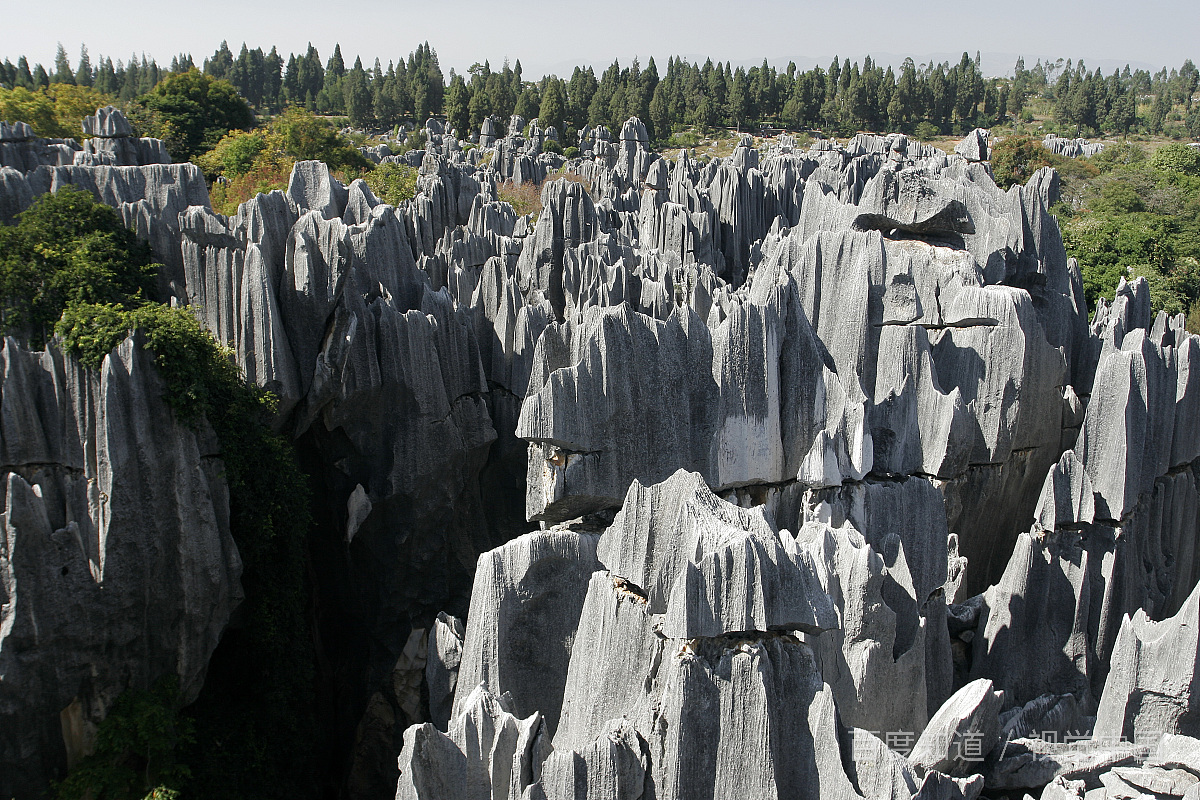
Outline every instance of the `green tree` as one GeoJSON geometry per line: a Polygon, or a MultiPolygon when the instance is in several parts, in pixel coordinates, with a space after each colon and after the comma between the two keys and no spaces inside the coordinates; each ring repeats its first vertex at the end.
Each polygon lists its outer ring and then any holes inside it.
{"type": "Polygon", "coordinates": [[[12,89],[0,88],[0,119],[9,122],[23,121],[29,124],[37,135],[44,137],[54,137],[72,135],[62,128],[57,116],[55,105],[45,92],[29,90],[19,86],[12,89]]]}
{"type": "Polygon", "coordinates": [[[55,83],[63,83],[72,84],[76,83],[74,71],[71,67],[69,59],[61,42],[58,44],[55,62],[55,72],[51,80],[55,83]]]}
{"type": "Polygon", "coordinates": [[[185,73],[170,76],[161,82],[149,93],[139,98],[139,104],[156,113],[171,126],[176,138],[167,138],[169,148],[174,144],[174,151],[170,153],[175,161],[185,161],[212,148],[229,131],[235,129],[249,129],[254,123],[254,115],[249,106],[228,81],[218,80],[193,69],[185,73]]]}
{"type": "Polygon", "coordinates": [[[540,107],[541,101],[536,86],[530,85],[523,90],[518,99],[513,113],[522,117],[527,120],[537,117],[540,107]]]}
{"type": "Polygon", "coordinates": [[[1103,214],[1099,212],[1079,215],[1063,228],[1064,244],[1069,254],[1075,256],[1080,262],[1088,305],[1093,308],[1099,297],[1111,297],[1120,278],[1134,268],[1150,269],[1159,274],[1171,274],[1175,256],[1175,224],[1170,218],[1150,213],[1103,214]]]}
{"type": "Polygon", "coordinates": [[[560,135],[564,132],[564,120],[566,113],[566,107],[564,95],[561,85],[558,79],[552,76],[547,81],[541,99],[538,117],[543,130],[553,126],[560,135]]]}
{"type": "Polygon", "coordinates": [[[344,107],[352,125],[359,128],[367,127],[374,121],[373,100],[366,76],[360,64],[356,63],[355,67],[348,72],[342,80],[342,92],[344,100],[344,107]]]}
{"type": "Polygon", "coordinates": [[[75,83],[80,86],[89,87],[93,85],[93,71],[88,51],[85,44],[81,48],[81,55],[79,63],[75,73],[75,83]]]}
{"type": "Polygon", "coordinates": [[[254,131],[232,131],[220,140],[213,149],[197,158],[197,163],[211,179],[221,175],[227,178],[237,178],[249,173],[254,167],[259,155],[267,148],[267,137],[259,130],[254,131]]]}
{"type": "Polygon", "coordinates": [[[748,119],[749,105],[748,88],[745,73],[739,68],[734,74],[732,82],[728,89],[727,98],[727,113],[731,123],[740,131],[748,119]]]}
{"type": "Polygon", "coordinates": [[[449,127],[455,130],[460,138],[466,139],[470,135],[471,123],[471,94],[462,76],[456,74],[450,83],[445,102],[445,111],[449,127]]]}
{"type": "Polygon", "coordinates": [[[34,347],[42,347],[68,303],[98,303],[126,305],[152,298],[159,265],[154,263],[150,248],[128,229],[114,210],[95,201],[89,192],[65,187],[54,193],[43,195],[21,214],[16,226],[0,226],[0,323],[5,334],[18,336],[34,347]]]}
{"type": "Polygon", "coordinates": [[[281,148],[290,157],[297,160],[319,160],[324,162],[332,169],[360,169],[370,166],[364,156],[350,143],[341,138],[336,128],[330,123],[301,108],[293,107],[272,121],[271,130],[278,135],[281,148]]]}

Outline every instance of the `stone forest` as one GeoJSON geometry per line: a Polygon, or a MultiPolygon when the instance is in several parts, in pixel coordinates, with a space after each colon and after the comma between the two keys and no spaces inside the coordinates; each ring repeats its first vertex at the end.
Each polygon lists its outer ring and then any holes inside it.
{"type": "MultiPolygon", "coordinates": [[[[992,162],[999,136],[982,127],[941,148],[904,134],[734,134],[728,154],[701,158],[688,146],[658,152],[642,118],[579,127],[565,155],[559,130],[513,114],[464,131],[435,115],[392,141],[351,148],[363,162],[410,172],[415,185],[403,200],[325,160],[294,160],[284,188],[258,192],[225,215],[213,203],[226,188],[113,105],[91,111],[73,136],[44,136],[17,118],[0,124],[0,261],[7,259],[0,373],[0,797],[333,797],[400,800],[1055,799],[1200,798],[1200,344],[1183,309],[1165,309],[1146,276],[1124,271],[1090,313],[1082,269],[1063,244],[1060,171],[1044,165],[1001,189],[992,162]],[[505,199],[513,186],[534,192],[532,210],[505,199]],[[17,267],[56,263],[55,280],[17,267]]],[[[1100,145],[1049,135],[1041,148],[1065,160],[1096,158],[1100,145]]]]}

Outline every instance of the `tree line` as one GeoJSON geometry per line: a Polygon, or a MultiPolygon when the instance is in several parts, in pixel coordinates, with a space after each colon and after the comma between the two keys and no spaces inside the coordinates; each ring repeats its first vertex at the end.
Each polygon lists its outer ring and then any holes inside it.
{"type": "MultiPolygon", "coordinates": [[[[204,74],[229,82],[261,114],[273,114],[289,106],[301,106],[318,114],[346,116],[356,128],[383,128],[442,114],[464,139],[490,116],[504,124],[514,114],[555,127],[567,145],[585,125],[617,127],[629,116],[639,116],[660,143],[687,126],[745,128],[765,125],[796,130],[816,129],[845,136],[860,130],[905,131],[925,139],[1018,120],[1033,121],[1032,108],[1048,113],[1063,132],[1082,135],[1142,133],[1200,137],[1200,104],[1194,103],[1200,72],[1189,59],[1181,68],[1156,72],[1126,67],[1107,75],[1078,61],[1039,61],[1030,69],[1018,58],[1012,77],[984,78],[978,57],[964,53],[958,62],[916,64],[909,58],[897,69],[881,66],[868,56],[861,63],[835,57],[829,65],[801,71],[794,62],[779,70],[767,62],[747,68],[708,59],[703,64],[671,56],[662,73],[652,57],[643,68],[637,58],[624,67],[617,60],[598,74],[591,66],[576,67],[568,80],[554,75],[526,81],[519,60],[495,70],[488,62],[473,64],[466,74],[443,73],[435,50],[426,42],[384,67],[378,58],[368,67],[358,57],[348,68],[339,44],[326,61],[310,43],[305,53],[282,56],[276,47],[249,49],[244,42],[236,56],[224,41],[199,67],[204,74]]],[[[0,63],[0,86],[33,89],[59,83],[89,86],[128,101],[145,94],[167,75],[198,69],[190,54],[177,55],[164,70],[152,58],[133,56],[126,62],[102,56],[93,64],[85,45],[75,68],[60,44],[52,71],[21,58],[0,63]]]]}

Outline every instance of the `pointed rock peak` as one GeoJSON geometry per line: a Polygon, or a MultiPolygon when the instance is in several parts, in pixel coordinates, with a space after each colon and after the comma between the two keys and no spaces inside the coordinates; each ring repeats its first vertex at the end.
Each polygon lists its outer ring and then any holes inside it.
{"type": "Polygon", "coordinates": [[[1045,480],[1035,516],[1037,526],[1046,531],[1053,531],[1061,527],[1070,527],[1082,523],[1092,523],[1095,512],[1095,500],[1092,483],[1082,462],[1072,449],[1062,455],[1057,463],[1052,466],[1045,480]]]}

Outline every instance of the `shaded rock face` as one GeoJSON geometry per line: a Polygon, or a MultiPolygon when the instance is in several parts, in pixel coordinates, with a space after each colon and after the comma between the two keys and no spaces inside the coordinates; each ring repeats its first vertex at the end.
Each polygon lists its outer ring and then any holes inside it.
{"type": "Polygon", "coordinates": [[[0,557],[0,709],[6,722],[0,729],[0,793],[17,797],[39,796],[50,778],[92,751],[97,725],[125,689],[149,690],[161,676],[176,675],[185,701],[199,695],[210,656],[241,597],[241,562],[229,531],[228,494],[214,436],[180,425],[161,398],[162,386],[151,354],[132,336],[105,358],[99,370],[87,370],[58,351],[29,352],[8,338],[0,351],[0,460],[4,490],[0,557]]]}
{"type": "MultiPolygon", "coordinates": [[[[1191,788],[1186,777],[1129,772],[1150,754],[1139,744],[1062,742],[1068,731],[1192,735],[1191,693],[1154,661],[1189,676],[1200,501],[1198,344],[1179,318],[1153,317],[1146,282],[1123,283],[1088,325],[1079,266],[1067,258],[1052,214],[1059,178],[1048,168],[1005,193],[991,180],[986,132],[974,131],[950,154],[897,135],[818,141],[804,153],[786,136],[759,150],[747,136],[728,159],[670,161],[652,152],[642,122],[583,131],[578,160],[540,152],[549,132],[515,117],[505,129],[489,118],[470,154],[436,120],[425,124],[429,147],[397,157],[419,169],[418,196],[393,209],[358,181],[343,187],[320,162],[297,163],[287,190],[254,197],[230,218],[212,213],[200,174],[190,165],[90,166],[59,161],[0,168],[0,216],[9,219],[42,193],[73,183],[118,208],[167,264],[161,286],[231,348],[246,376],[280,396],[276,427],[292,436],[315,486],[317,529],[310,546],[328,709],[348,797],[967,797],[993,789],[1069,794],[1191,788]],[[560,167],[571,177],[543,183],[539,215],[522,217],[497,197],[499,181],[538,182],[560,167]]],[[[104,109],[88,124],[116,142],[125,128],[104,109]]],[[[29,130],[7,126],[1,144],[28,145],[29,130]]]]}

